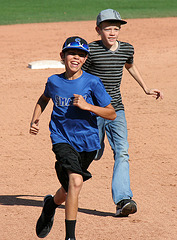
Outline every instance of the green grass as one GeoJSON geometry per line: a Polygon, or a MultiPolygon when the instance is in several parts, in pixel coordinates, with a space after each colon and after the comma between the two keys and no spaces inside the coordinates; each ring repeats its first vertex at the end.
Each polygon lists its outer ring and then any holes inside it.
{"type": "Polygon", "coordinates": [[[89,20],[95,20],[98,13],[102,10],[107,8],[111,8],[116,10],[120,12],[121,16],[126,19],[130,18],[159,17],[171,17],[177,16],[177,0],[86,0],[32,0],[0,0],[0,25],[26,23],[51,22],[66,21],[89,20]]]}

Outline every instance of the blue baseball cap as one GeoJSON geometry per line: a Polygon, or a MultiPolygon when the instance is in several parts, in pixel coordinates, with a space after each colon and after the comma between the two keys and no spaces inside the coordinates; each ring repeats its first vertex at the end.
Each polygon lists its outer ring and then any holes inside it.
{"type": "Polygon", "coordinates": [[[83,38],[76,36],[71,37],[67,38],[64,44],[63,45],[62,52],[64,52],[69,49],[79,49],[85,51],[88,55],[89,53],[89,47],[87,42],[83,38]]]}

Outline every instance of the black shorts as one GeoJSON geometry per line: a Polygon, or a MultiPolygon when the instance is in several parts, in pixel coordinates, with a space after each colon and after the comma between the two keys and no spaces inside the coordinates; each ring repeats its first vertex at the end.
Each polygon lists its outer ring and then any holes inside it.
{"type": "Polygon", "coordinates": [[[85,181],[92,177],[91,173],[90,173],[87,169],[93,160],[95,156],[97,151],[87,152],[78,152],[70,145],[66,143],[59,143],[53,145],[53,149],[52,149],[56,156],[56,160],[55,167],[58,178],[61,184],[67,193],[68,189],[69,179],[68,175],[67,170],[70,170],[71,172],[80,174],[83,178],[83,181],[85,181]]]}

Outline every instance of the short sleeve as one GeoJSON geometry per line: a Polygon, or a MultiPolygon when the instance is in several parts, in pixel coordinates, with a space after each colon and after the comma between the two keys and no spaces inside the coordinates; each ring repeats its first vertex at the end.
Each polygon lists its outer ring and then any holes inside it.
{"type": "Polygon", "coordinates": [[[134,48],[130,43],[129,46],[129,56],[126,62],[126,63],[131,64],[133,64],[134,60],[134,48]]]}
{"type": "Polygon", "coordinates": [[[50,89],[50,81],[49,78],[45,86],[44,94],[47,98],[51,98],[50,89]]]}
{"type": "Polygon", "coordinates": [[[105,89],[105,88],[102,82],[99,78],[97,78],[98,80],[97,82],[93,88],[94,104],[97,105],[101,107],[105,107],[110,104],[112,99],[105,89]]]}

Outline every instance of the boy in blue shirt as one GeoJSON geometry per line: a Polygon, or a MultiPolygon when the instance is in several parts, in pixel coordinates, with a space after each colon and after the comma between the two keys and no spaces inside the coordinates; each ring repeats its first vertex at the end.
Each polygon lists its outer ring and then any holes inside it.
{"type": "Polygon", "coordinates": [[[83,39],[77,36],[66,39],[61,54],[61,58],[65,65],[66,71],[61,74],[52,75],[48,80],[44,92],[39,99],[35,107],[31,122],[30,133],[36,135],[39,130],[39,118],[51,98],[53,102],[53,110],[49,127],[51,134],[51,139],[54,152],[56,156],[56,162],[55,167],[58,178],[62,186],[54,196],[48,194],[44,199],[44,206],[41,215],[37,221],[36,230],[38,238],[43,238],[47,236],[53,225],[55,209],[65,201],[65,212],[66,240],[75,240],[75,227],[78,208],[78,198],[83,182],[91,178],[91,173],[87,170],[90,164],[94,159],[97,149],[100,149],[99,133],[98,129],[96,116],[100,116],[107,119],[113,120],[117,117],[115,111],[111,104],[111,98],[106,91],[100,79],[97,77],[85,72],[81,68],[86,60],[89,53],[89,48],[87,42],[83,39]]]}

